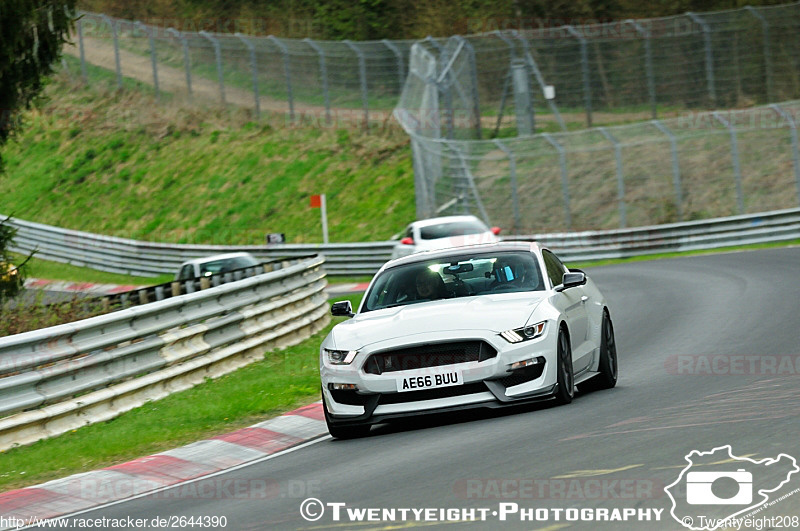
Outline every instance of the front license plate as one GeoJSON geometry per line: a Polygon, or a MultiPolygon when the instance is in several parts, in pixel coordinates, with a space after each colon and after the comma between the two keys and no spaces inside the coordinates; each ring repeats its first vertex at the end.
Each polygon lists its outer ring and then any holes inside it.
{"type": "Polygon", "coordinates": [[[460,385],[464,384],[461,371],[445,371],[437,374],[428,374],[416,376],[400,377],[396,379],[398,392],[402,392],[413,391],[460,385]]]}

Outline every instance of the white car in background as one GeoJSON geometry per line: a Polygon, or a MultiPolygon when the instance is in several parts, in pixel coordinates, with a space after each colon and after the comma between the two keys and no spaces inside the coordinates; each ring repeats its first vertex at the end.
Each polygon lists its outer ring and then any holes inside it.
{"type": "Polygon", "coordinates": [[[338,439],[367,435],[372,424],[423,413],[440,413],[475,407],[495,408],[537,400],[554,400],[562,405],[571,402],[576,384],[583,390],[614,387],[617,380],[617,352],[609,309],[603,295],[583,271],[568,269],[551,251],[531,242],[504,242],[420,253],[386,263],[373,279],[355,315],[349,300],[332,304],[332,315],[353,317],[335,326],[320,346],[320,368],[324,414],[330,434],[338,439]]]}
{"type": "Polygon", "coordinates": [[[188,280],[200,277],[210,276],[214,274],[223,273],[245,268],[257,266],[261,263],[250,254],[246,252],[236,252],[232,253],[221,254],[190,260],[183,263],[174,277],[178,281],[188,280]]]}
{"type": "Polygon", "coordinates": [[[490,228],[475,216],[469,215],[460,215],[434,218],[416,221],[408,225],[399,242],[392,251],[392,259],[399,258],[423,251],[440,249],[470,245],[497,242],[500,231],[499,227],[490,228]]]}

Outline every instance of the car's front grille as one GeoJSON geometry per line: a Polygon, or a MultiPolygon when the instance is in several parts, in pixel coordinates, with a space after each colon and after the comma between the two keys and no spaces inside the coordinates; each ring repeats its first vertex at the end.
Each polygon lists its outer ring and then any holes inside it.
{"type": "Polygon", "coordinates": [[[506,377],[499,379],[499,382],[506,387],[510,387],[528,382],[540,377],[544,369],[544,363],[540,363],[538,364],[514,370],[506,377]]]}
{"type": "Polygon", "coordinates": [[[364,372],[378,375],[387,372],[402,371],[469,362],[478,362],[497,357],[497,351],[488,343],[481,341],[463,341],[444,343],[428,344],[376,353],[370,356],[364,366],[364,372]]]}
{"type": "Polygon", "coordinates": [[[419,401],[424,401],[442,398],[447,398],[489,391],[483,382],[476,382],[470,384],[451,386],[433,389],[415,391],[391,393],[382,394],[378,402],[379,405],[398,404],[419,401]]]}

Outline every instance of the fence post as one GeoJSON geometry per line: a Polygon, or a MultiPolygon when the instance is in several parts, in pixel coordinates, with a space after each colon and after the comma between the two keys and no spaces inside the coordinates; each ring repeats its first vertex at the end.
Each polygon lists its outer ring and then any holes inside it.
{"type": "Polygon", "coordinates": [[[109,24],[112,34],[115,58],[115,63],[117,83],[119,89],[123,88],[120,59],[118,37],[117,26],[116,19],[113,20],[105,14],[100,16],[109,24]]]}
{"type": "Polygon", "coordinates": [[[776,104],[769,106],[786,120],[789,125],[792,144],[793,158],[795,176],[798,199],[798,204],[800,204],[800,148],[798,145],[798,132],[797,125],[792,116],[781,108],[776,104]]]}
{"type": "Polygon", "coordinates": [[[740,214],[744,214],[744,209],[742,188],[741,181],[742,180],[740,167],[737,137],[735,129],[730,122],[723,117],[715,110],[711,115],[724,126],[728,129],[731,140],[731,152],[735,181],[738,209],[740,214]]]}
{"type": "MultiPolygon", "coordinates": [[[[449,85],[443,85],[440,66],[447,63],[447,56],[445,48],[429,35],[424,41],[431,43],[439,52],[439,57],[437,61],[436,84],[439,95],[443,97],[445,103],[444,108],[445,121],[447,126],[447,138],[453,138],[454,134],[454,115],[452,103],[452,94],[449,85]],[[445,86],[446,90],[441,89],[445,86]]],[[[441,112],[441,107],[436,111],[441,112]]]]}
{"type": "Polygon", "coordinates": [[[292,85],[288,49],[279,39],[272,35],[270,35],[266,38],[271,41],[281,52],[283,60],[284,70],[287,87],[287,91],[289,108],[290,120],[294,123],[294,109],[292,85]]]}
{"type": "Polygon", "coordinates": [[[626,228],[627,225],[626,216],[625,191],[622,158],[621,148],[621,144],[609,133],[605,127],[599,127],[598,129],[608,141],[612,143],[614,147],[617,177],[618,198],[621,228],[626,228]]]}
{"type": "Polygon", "coordinates": [[[397,62],[399,84],[398,85],[399,92],[402,92],[405,81],[405,66],[402,54],[397,46],[393,43],[386,39],[380,41],[391,51],[395,54],[397,62]]]}
{"type": "Polygon", "coordinates": [[[696,14],[688,11],[686,14],[689,18],[700,26],[703,32],[705,52],[705,67],[707,84],[711,107],[716,107],[716,99],[715,80],[713,54],[710,28],[706,22],[696,14]]]}
{"type": "Polygon", "coordinates": [[[671,158],[673,175],[673,179],[676,197],[676,202],[679,222],[683,220],[683,207],[682,186],[677,147],[677,138],[663,123],[658,120],[652,120],[650,123],[661,132],[667,136],[670,142],[671,158]]]}
{"type": "Polygon", "coordinates": [[[558,142],[548,133],[542,133],[542,137],[557,150],[559,158],[559,163],[561,174],[562,192],[565,214],[565,218],[567,229],[570,230],[572,226],[570,199],[566,161],[566,154],[562,145],[558,142]]]}
{"type": "Polygon", "coordinates": [[[88,83],[88,79],[87,68],[86,64],[84,43],[83,34],[83,19],[78,17],[77,24],[77,29],[79,44],[80,61],[81,73],[84,83],[88,83]]]}
{"type": "Polygon", "coordinates": [[[192,97],[191,70],[191,63],[187,41],[183,34],[173,28],[168,28],[167,32],[174,36],[174,38],[178,39],[181,43],[183,54],[187,91],[190,98],[192,97]]]}
{"type": "Polygon", "coordinates": [[[470,64],[470,78],[472,87],[471,94],[473,105],[473,110],[475,117],[475,124],[478,140],[482,139],[481,115],[478,88],[477,71],[475,52],[473,47],[470,42],[460,35],[455,35],[453,38],[464,45],[467,51],[470,64]]]}
{"type": "Polygon", "coordinates": [[[260,101],[258,81],[258,71],[255,47],[252,42],[239,32],[236,32],[235,35],[249,50],[250,59],[252,76],[252,80],[254,99],[256,118],[260,117],[260,101]]]}
{"type": "Polygon", "coordinates": [[[319,56],[320,73],[322,80],[327,122],[329,125],[331,121],[331,112],[327,73],[325,57],[322,49],[313,41],[309,38],[304,38],[303,41],[307,43],[319,56]]]}
{"type": "Polygon", "coordinates": [[[763,50],[765,69],[766,81],[767,101],[773,101],[774,97],[773,86],[773,75],[771,57],[770,44],[769,25],[765,17],[755,8],[751,6],[745,6],[744,10],[746,10],[759,20],[762,26],[763,46],[763,50]]]}
{"type": "Polygon", "coordinates": [[[584,96],[585,102],[587,121],[587,127],[592,127],[592,95],[590,81],[587,41],[571,24],[564,27],[571,35],[577,39],[580,44],[581,50],[581,64],[584,96]]]}
{"type": "Polygon", "coordinates": [[[501,125],[508,92],[508,88],[511,80],[511,75],[513,64],[517,57],[515,44],[511,40],[502,34],[499,30],[495,30],[493,33],[507,45],[509,49],[509,69],[504,79],[499,110],[494,131],[494,136],[497,136],[501,125]]]}
{"type": "Polygon", "coordinates": [[[155,91],[156,101],[160,101],[160,94],[158,77],[156,51],[152,31],[139,21],[135,21],[133,26],[139,28],[147,34],[149,43],[153,76],[153,82],[155,91]]]}
{"type": "Polygon", "coordinates": [[[223,70],[221,56],[221,51],[219,41],[215,37],[204,31],[200,31],[198,34],[210,41],[214,48],[216,63],[216,67],[218,75],[220,92],[220,98],[223,105],[226,104],[223,70]]]}
{"type": "Polygon", "coordinates": [[[509,169],[511,184],[511,194],[514,224],[513,231],[516,234],[521,228],[520,212],[519,201],[519,194],[516,170],[516,162],[514,153],[498,139],[492,140],[505,154],[509,160],[509,169]]]}
{"type": "MultiPolygon", "coordinates": [[[[528,42],[521,36],[518,33],[514,32],[515,37],[522,43],[524,51],[524,58],[534,74],[541,89],[544,91],[546,86],[544,79],[530,51],[528,42]]],[[[562,131],[566,131],[567,129],[558,109],[552,99],[544,98],[553,113],[562,131]]]]}
{"type": "Polygon", "coordinates": [[[622,24],[630,24],[644,39],[645,63],[645,71],[647,79],[648,90],[648,94],[650,101],[652,118],[657,119],[657,110],[654,75],[652,60],[651,37],[651,33],[633,19],[628,19],[622,24]]]}
{"type": "Polygon", "coordinates": [[[364,118],[364,126],[365,132],[369,127],[369,114],[368,91],[366,75],[366,67],[364,54],[358,47],[349,40],[342,41],[355,53],[358,58],[359,68],[359,76],[362,99],[364,118]]]}

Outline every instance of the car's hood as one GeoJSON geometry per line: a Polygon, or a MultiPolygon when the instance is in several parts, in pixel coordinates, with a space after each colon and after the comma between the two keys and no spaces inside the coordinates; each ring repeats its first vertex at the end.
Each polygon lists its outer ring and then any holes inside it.
{"type": "Polygon", "coordinates": [[[336,349],[359,349],[376,342],[435,331],[486,330],[498,333],[506,330],[524,326],[535,308],[546,296],[546,292],[523,292],[489,295],[485,295],[412,304],[363,313],[336,326],[330,334],[336,349]]]}

